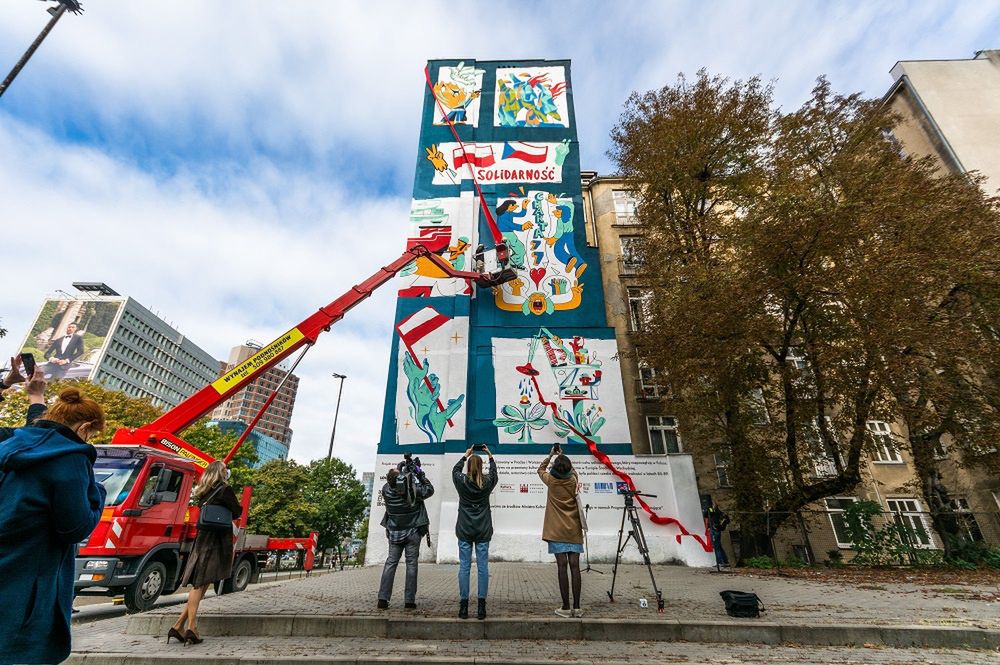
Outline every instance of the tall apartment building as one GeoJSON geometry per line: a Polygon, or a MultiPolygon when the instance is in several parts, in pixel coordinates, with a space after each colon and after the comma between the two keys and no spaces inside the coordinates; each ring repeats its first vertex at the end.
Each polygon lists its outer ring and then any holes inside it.
{"type": "MultiPolygon", "coordinates": [[[[292,438],[291,419],[297,392],[299,378],[278,365],[270,369],[259,378],[239,391],[234,396],[214,410],[211,416],[214,421],[238,421],[248,425],[273,391],[287,377],[277,396],[255,428],[255,432],[265,435],[284,445],[286,454],[292,438]]],[[[222,375],[249,358],[260,349],[255,345],[250,343],[232,348],[227,363],[219,363],[218,376],[222,375]]]]}
{"type": "MultiPolygon", "coordinates": [[[[643,232],[636,219],[635,200],[621,178],[590,172],[582,172],[585,218],[588,242],[598,246],[608,322],[616,331],[629,425],[635,454],[664,455],[692,453],[702,502],[717,501],[725,510],[740,510],[730,500],[731,480],[726,460],[713,454],[707,441],[696,441],[686,425],[672,410],[669,396],[660,394],[653,369],[643,366],[634,334],[641,329],[643,300],[649,297],[647,277],[636,259],[634,246],[643,232]]],[[[872,500],[910,526],[920,548],[935,549],[941,546],[918,492],[914,466],[908,452],[895,442],[904,439],[901,424],[870,421],[867,425],[872,442],[862,466],[863,482],[848,496],[830,497],[803,509],[801,520],[789,521],[774,538],[775,554],[780,558],[793,557],[823,561],[831,550],[843,551],[848,559],[853,549],[846,534],[843,512],[852,500],[872,500]]],[[[969,494],[957,493],[956,510],[981,511],[979,524],[971,512],[965,523],[983,539],[1000,538],[997,508],[982,501],[983,497],[970,489],[978,483],[1000,483],[1000,478],[985,479],[955,466],[955,487],[966,487],[969,494]]],[[[831,472],[821,463],[812,470],[816,478],[831,472]]],[[[723,540],[732,561],[736,553],[728,536],[723,540]]],[[[1000,492],[987,489],[985,496],[997,497],[1000,492]]]]}
{"type": "MultiPolygon", "coordinates": [[[[987,194],[996,195],[1000,189],[1000,49],[978,51],[971,59],[899,61],[890,71],[894,81],[882,100],[902,118],[892,132],[903,152],[915,156],[933,156],[943,172],[960,174],[975,171],[986,177],[982,185],[987,194]]],[[[969,511],[974,514],[996,514],[1000,509],[1000,473],[979,468],[968,468],[945,446],[939,459],[943,482],[953,493],[953,507],[958,511],[969,511]]],[[[1000,520],[994,519],[991,525],[975,523],[975,529],[989,536],[997,532],[1000,520]]]]}
{"type": "Polygon", "coordinates": [[[147,397],[160,408],[172,407],[217,378],[218,361],[161,318],[130,297],[120,295],[104,283],[74,283],[81,295],[46,298],[22,345],[22,352],[32,352],[49,378],[88,379],[107,388],[120,391],[132,397],[147,397]]]}

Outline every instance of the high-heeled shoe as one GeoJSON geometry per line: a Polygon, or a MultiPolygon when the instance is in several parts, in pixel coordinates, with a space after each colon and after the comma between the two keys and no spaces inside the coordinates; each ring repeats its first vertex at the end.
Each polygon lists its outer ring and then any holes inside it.
{"type": "Polygon", "coordinates": [[[195,644],[193,645],[201,644],[204,640],[197,635],[193,630],[188,629],[185,634],[185,644],[195,644]]]}
{"type": "Polygon", "coordinates": [[[185,643],[185,636],[180,631],[173,627],[171,627],[168,632],[167,637],[167,644],[169,644],[171,638],[175,638],[178,642],[185,643]]]}

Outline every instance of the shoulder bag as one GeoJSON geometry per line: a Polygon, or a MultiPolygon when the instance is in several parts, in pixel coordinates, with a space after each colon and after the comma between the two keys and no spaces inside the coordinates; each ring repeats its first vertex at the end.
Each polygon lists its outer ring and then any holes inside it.
{"type": "Polygon", "coordinates": [[[220,491],[227,486],[223,484],[211,493],[201,506],[197,526],[198,530],[211,531],[232,531],[233,514],[228,507],[221,505],[215,505],[210,503],[220,491]]]}

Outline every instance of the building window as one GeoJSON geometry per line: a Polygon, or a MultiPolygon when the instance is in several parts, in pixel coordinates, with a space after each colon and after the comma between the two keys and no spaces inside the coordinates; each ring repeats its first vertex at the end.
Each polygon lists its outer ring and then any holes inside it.
{"type": "Polygon", "coordinates": [[[639,288],[632,287],[627,289],[628,306],[630,321],[630,330],[638,332],[643,330],[649,314],[649,310],[650,294],[639,288]]]}
{"type": "Polygon", "coordinates": [[[853,548],[853,544],[847,534],[847,527],[844,513],[846,509],[856,502],[856,498],[852,497],[833,497],[825,499],[826,508],[836,539],[839,548],[848,549],[853,548]]]}
{"type": "MultiPolygon", "coordinates": [[[[827,450],[822,438],[819,422],[815,420],[805,427],[803,438],[814,467],[815,476],[819,478],[834,477],[838,475],[835,461],[827,450]]],[[[824,417],[825,424],[828,429],[831,424],[830,417],[824,417]]]]}
{"type": "Polygon", "coordinates": [[[887,422],[880,421],[869,421],[865,424],[872,443],[872,448],[876,463],[903,463],[898,447],[895,444],[891,430],[887,422]]]}
{"type": "Polygon", "coordinates": [[[642,265],[640,251],[641,236],[619,236],[621,258],[620,273],[623,275],[634,275],[640,272],[642,265]]]}
{"type": "Polygon", "coordinates": [[[726,452],[721,453],[716,453],[713,455],[715,463],[716,472],[720,489],[732,487],[729,478],[730,454],[726,452]]]}
{"type": "Polygon", "coordinates": [[[953,498],[951,501],[951,507],[954,512],[958,528],[964,539],[968,542],[983,542],[984,538],[974,514],[971,510],[967,498],[953,498]]]}
{"type": "Polygon", "coordinates": [[[922,510],[920,502],[914,498],[900,498],[898,499],[887,499],[886,503],[893,516],[894,521],[902,528],[909,545],[919,548],[935,548],[931,533],[931,529],[927,519],[927,515],[922,510]]]}
{"type": "Polygon", "coordinates": [[[647,425],[650,442],[650,454],[659,454],[680,453],[681,449],[676,418],[669,416],[647,416],[647,425]]]}
{"type": "Polygon", "coordinates": [[[763,388],[756,388],[751,391],[747,398],[747,406],[751,421],[755,425],[763,426],[769,424],[770,420],[764,395],[763,388]]]}
{"type": "Polygon", "coordinates": [[[638,224],[636,213],[636,200],[634,196],[631,192],[623,190],[613,190],[612,194],[615,210],[617,224],[638,224]]]}
{"type": "Polygon", "coordinates": [[[656,371],[652,368],[645,365],[645,363],[641,363],[639,367],[639,377],[640,389],[639,394],[641,399],[658,399],[660,396],[660,389],[656,382],[656,371]]]}

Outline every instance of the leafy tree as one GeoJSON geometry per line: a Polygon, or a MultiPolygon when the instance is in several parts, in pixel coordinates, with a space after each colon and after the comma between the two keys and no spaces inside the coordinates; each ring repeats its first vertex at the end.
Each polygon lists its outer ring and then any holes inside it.
{"type": "Polygon", "coordinates": [[[356,555],[356,560],[363,564],[365,559],[366,548],[370,522],[370,517],[366,516],[357,530],[354,537],[362,542],[356,555]]]}
{"type": "Polygon", "coordinates": [[[794,113],[773,112],[769,92],[757,79],[735,83],[700,72],[694,85],[681,77],[673,87],[630,97],[614,137],[613,156],[634,190],[641,194],[639,219],[647,232],[642,254],[651,292],[639,341],[644,360],[658,370],[675,407],[709,450],[729,457],[737,506],[758,516],[737,513],[747,554],[767,549],[767,539],[799,509],[819,499],[850,490],[860,482],[867,420],[904,418],[913,433],[934,438],[948,434],[971,445],[997,426],[996,365],[998,335],[987,324],[997,321],[998,206],[966,178],[938,175],[932,161],[904,158],[884,134],[897,120],[877,101],[835,94],[821,78],[810,100],[794,113]],[[965,399],[977,392],[973,409],[965,399]]]}
{"type": "Polygon", "coordinates": [[[306,489],[310,481],[310,469],[291,460],[276,459],[266,463],[254,472],[254,496],[251,505],[248,529],[253,532],[285,537],[303,537],[313,530],[316,521],[317,509],[306,496],[306,489]]]}
{"type": "Polygon", "coordinates": [[[340,557],[343,539],[352,536],[368,504],[363,484],[356,478],[355,471],[352,466],[337,458],[314,460],[309,467],[309,481],[305,488],[304,495],[308,503],[312,505],[316,511],[313,523],[319,534],[319,547],[326,549],[335,546],[340,557]]]}
{"type": "MultiPolygon", "coordinates": [[[[217,427],[207,425],[208,419],[204,417],[186,429],[182,434],[184,440],[218,459],[222,461],[235,444],[239,438],[234,434],[224,432],[217,427]]],[[[258,456],[255,448],[249,442],[245,442],[238,451],[228,466],[232,474],[230,481],[231,485],[238,491],[241,486],[252,486],[254,482],[254,471],[253,466],[258,462],[258,456]]]]}

